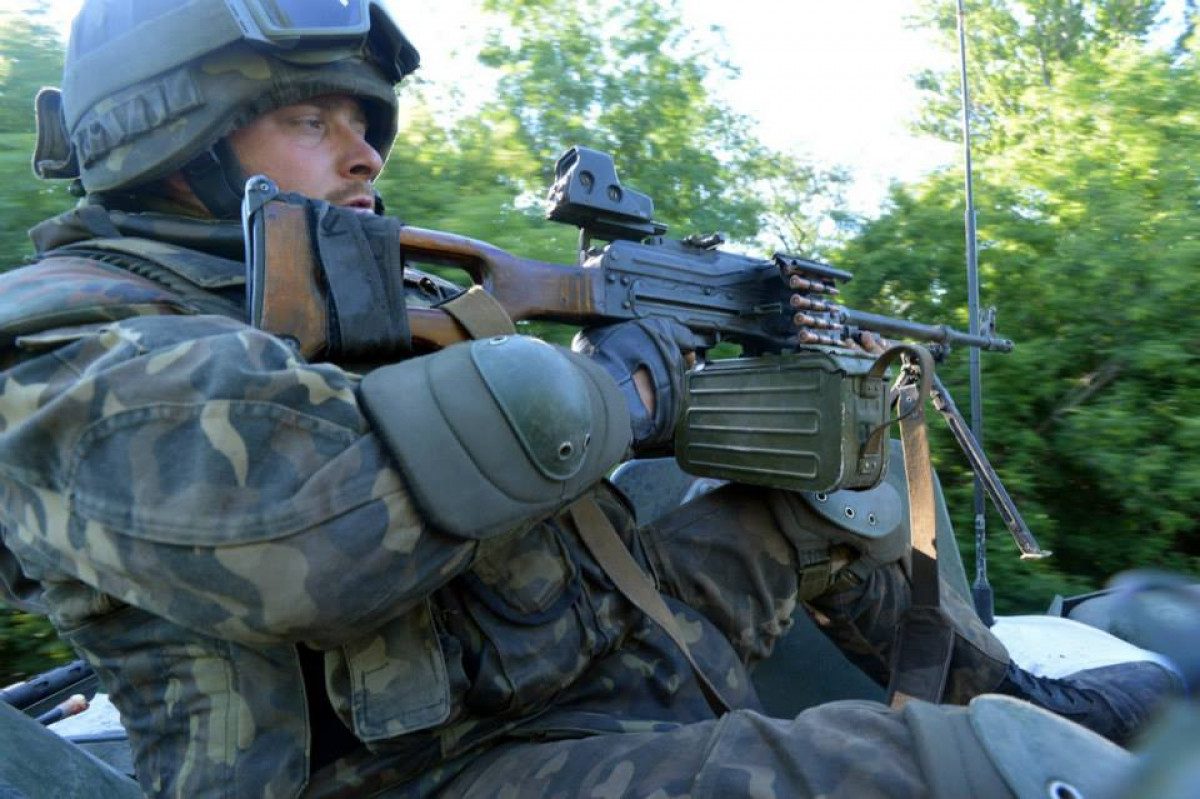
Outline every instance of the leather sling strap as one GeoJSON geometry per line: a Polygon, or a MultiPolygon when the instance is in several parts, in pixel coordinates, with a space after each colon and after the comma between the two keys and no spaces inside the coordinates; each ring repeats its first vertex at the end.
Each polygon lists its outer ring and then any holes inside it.
{"type": "Polygon", "coordinates": [[[487,338],[499,335],[511,335],[516,333],[515,325],[505,310],[495,298],[481,287],[476,285],[456,296],[436,306],[454,318],[473,339],[487,338]]]}
{"type": "Polygon", "coordinates": [[[890,705],[901,708],[912,698],[938,703],[944,694],[954,642],[954,628],[941,607],[936,545],[936,510],[927,432],[923,406],[932,372],[932,361],[921,362],[922,387],[910,383],[899,388],[897,404],[900,415],[901,440],[908,488],[911,556],[912,605],[903,616],[896,634],[888,693],[890,705]]]}
{"type": "Polygon", "coordinates": [[[913,412],[900,421],[902,449],[908,488],[912,555],[912,600],[914,605],[937,606],[940,600],[936,543],[936,516],[930,456],[925,418],[915,386],[909,386],[901,390],[898,404],[903,415],[911,408],[913,412]]]}
{"type": "Polygon", "coordinates": [[[686,657],[712,710],[720,717],[732,709],[695,660],[672,613],[644,570],[637,564],[607,517],[593,499],[586,497],[569,506],[568,511],[581,537],[589,551],[617,588],[631,603],[661,627],[686,657]]]}

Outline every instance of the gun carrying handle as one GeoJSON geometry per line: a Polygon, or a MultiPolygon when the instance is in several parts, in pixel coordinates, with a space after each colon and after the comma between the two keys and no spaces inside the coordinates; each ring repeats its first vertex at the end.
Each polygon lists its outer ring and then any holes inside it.
{"type": "Polygon", "coordinates": [[[874,429],[869,435],[862,451],[867,452],[881,451],[882,438],[891,426],[914,414],[916,410],[922,408],[930,395],[935,369],[932,356],[926,348],[919,345],[902,343],[891,346],[878,357],[866,376],[869,379],[882,379],[890,365],[902,355],[908,355],[917,368],[916,403],[897,417],[886,421],[874,429]]]}

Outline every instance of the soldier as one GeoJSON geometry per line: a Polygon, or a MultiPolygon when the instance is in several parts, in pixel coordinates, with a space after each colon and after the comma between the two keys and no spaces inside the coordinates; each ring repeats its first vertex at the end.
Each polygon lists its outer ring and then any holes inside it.
{"type": "MultiPolygon", "coordinates": [[[[129,730],[140,786],[151,796],[444,795],[453,796],[1014,795],[1054,777],[1083,787],[1103,783],[1122,762],[1117,746],[1020,701],[991,696],[954,709],[914,701],[901,711],[865,702],[835,703],[784,721],[761,716],[746,667],[767,656],[800,601],[822,611],[839,641],[884,680],[896,617],[908,603],[902,536],[875,545],[829,523],[796,494],[729,485],[640,531],[603,476],[628,451],[670,439],[688,333],[653,320],[584,332],[575,353],[512,334],[408,359],[388,319],[339,331],[321,362],[304,361],[289,342],[246,325],[242,232],[237,217],[245,177],[265,172],[285,190],[310,196],[336,230],[375,244],[392,235],[372,188],[396,133],[394,85],[418,66],[417,52],[374,1],[319,5],[303,0],[88,0],[73,25],[62,90],[39,94],[36,170],[44,178],[78,178],[80,205],[32,230],[38,262],[0,277],[0,583],[10,602],[48,613],[60,634],[94,666],[129,730]]],[[[1173,680],[1154,666],[1048,682],[1022,672],[980,622],[950,598],[957,629],[946,702],[964,704],[989,690],[1017,695],[1123,740],[1173,680]]],[[[433,281],[407,275],[407,303],[441,302],[448,292],[433,281]]],[[[354,269],[382,270],[370,246],[354,269]]]]}

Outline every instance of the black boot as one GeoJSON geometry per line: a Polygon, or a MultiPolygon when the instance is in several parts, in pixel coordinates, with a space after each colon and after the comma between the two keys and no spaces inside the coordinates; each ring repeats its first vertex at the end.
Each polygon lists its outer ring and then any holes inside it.
{"type": "Polygon", "coordinates": [[[1149,661],[1134,661],[1081,671],[1057,679],[1034,675],[1010,662],[1003,681],[993,692],[1020,698],[1079,724],[1121,745],[1125,745],[1166,699],[1183,692],[1183,682],[1175,673],[1160,665],[1149,661]]]}

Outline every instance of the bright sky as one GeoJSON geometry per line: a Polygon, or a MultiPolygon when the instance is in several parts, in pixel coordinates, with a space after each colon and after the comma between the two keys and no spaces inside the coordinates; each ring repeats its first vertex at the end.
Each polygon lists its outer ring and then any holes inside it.
{"type": "MultiPolygon", "coordinates": [[[[774,148],[809,156],[821,165],[849,165],[856,180],[848,198],[855,210],[869,212],[877,207],[891,179],[908,180],[960,157],[958,147],[934,140],[914,138],[907,130],[919,100],[910,76],[925,67],[955,68],[954,56],[934,47],[926,33],[908,29],[904,21],[915,9],[915,0],[858,0],[854,3],[820,0],[681,0],[684,21],[700,31],[716,24],[724,29],[729,49],[724,55],[740,70],[740,78],[716,87],[733,107],[754,119],[759,137],[774,148]]],[[[454,84],[472,57],[484,26],[479,23],[475,0],[389,0],[402,27],[422,51],[424,78],[435,83],[454,84]],[[426,43],[454,43],[439,51],[426,43]],[[414,8],[426,8],[430,11],[413,13],[414,8]]],[[[468,88],[486,86],[486,81],[466,81],[468,88]]]]}
{"type": "MultiPolygon", "coordinates": [[[[960,146],[911,135],[908,129],[921,99],[910,77],[923,68],[956,69],[956,55],[934,46],[927,32],[909,29],[905,20],[915,12],[916,0],[856,0],[852,3],[821,0],[680,0],[686,22],[700,30],[719,24],[725,31],[729,60],[742,70],[739,79],[717,87],[732,106],[755,120],[759,137],[774,148],[809,156],[820,165],[850,166],[855,181],[848,197],[853,210],[870,213],[877,208],[890,180],[911,180],[936,167],[962,158],[960,146]]],[[[422,52],[422,76],[436,85],[460,87],[469,103],[490,85],[473,58],[485,26],[475,0],[385,0],[400,26],[422,52]]],[[[82,0],[50,0],[64,30],[82,0]]],[[[1167,0],[1167,16],[1177,18],[1184,0],[1167,0]]]]}

